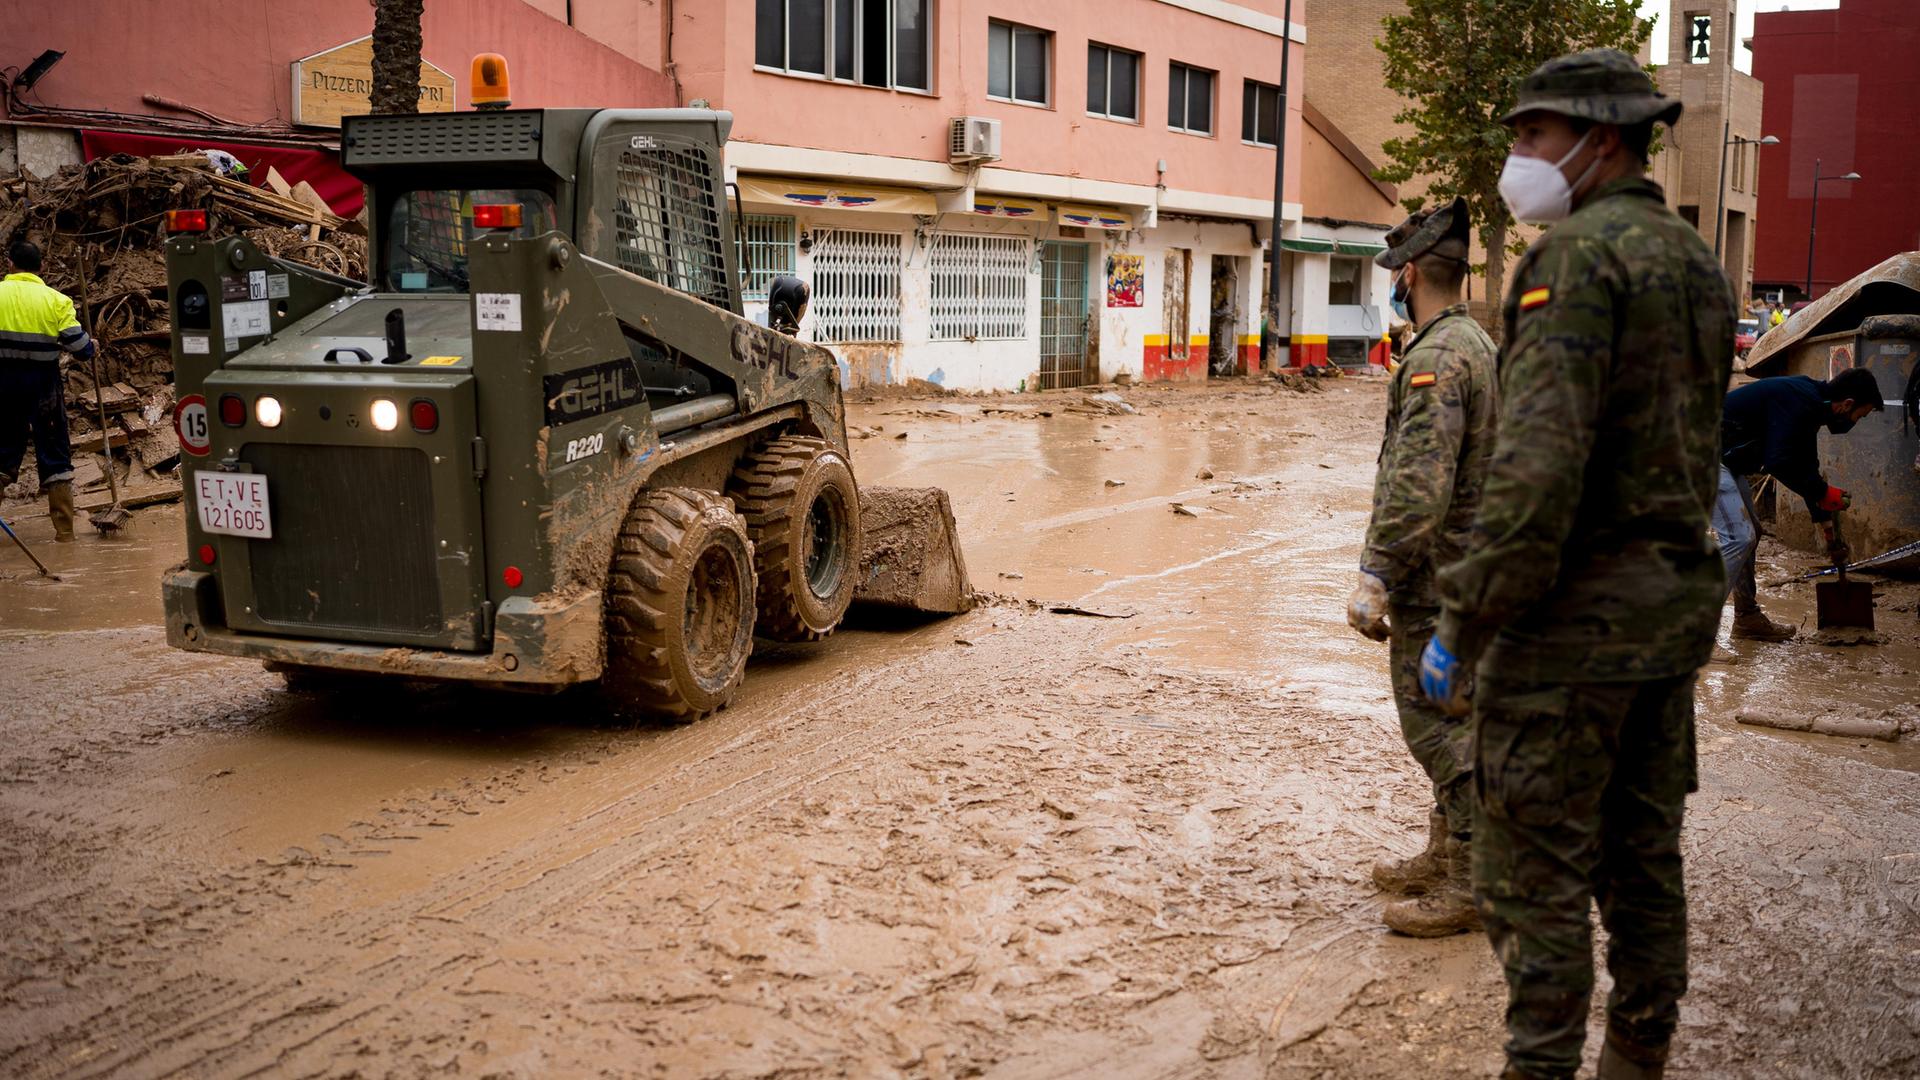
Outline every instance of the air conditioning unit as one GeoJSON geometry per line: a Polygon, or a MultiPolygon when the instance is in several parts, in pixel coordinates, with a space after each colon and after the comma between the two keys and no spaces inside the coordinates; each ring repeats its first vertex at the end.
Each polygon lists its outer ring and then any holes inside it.
{"type": "Polygon", "coordinates": [[[1001,122],[996,119],[980,117],[955,117],[950,119],[950,162],[956,164],[996,161],[1001,159],[1001,122]]]}

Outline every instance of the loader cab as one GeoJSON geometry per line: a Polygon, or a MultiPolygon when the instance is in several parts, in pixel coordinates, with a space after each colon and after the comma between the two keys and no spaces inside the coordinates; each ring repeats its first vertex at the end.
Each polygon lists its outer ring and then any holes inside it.
{"type": "Polygon", "coordinates": [[[466,293],[466,249],[484,234],[526,238],[559,231],[587,255],[740,315],[742,310],[734,216],[724,194],[722,149],[731,125],[730,114],[704,109],[631,110],[548,109],[348,117],[343,129],[343,164],[369,186],[371,283],[380,292],[466,293]],[[475,218],[480,207],[517,206],[521,224],[507,229],[475,218]]]}

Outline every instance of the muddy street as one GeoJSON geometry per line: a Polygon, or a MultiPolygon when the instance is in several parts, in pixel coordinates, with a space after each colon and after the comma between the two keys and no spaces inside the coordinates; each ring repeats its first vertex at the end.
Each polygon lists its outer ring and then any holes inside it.
{"type": "MultiPolygon", "coordinates": [[[[157,575],[178,556],[179,508],[143,511],[127,537],[52,546],[44,516],[18,525],[65,582],[45,583],[12,556],[0,570],[0,1073],[22,1076],[320,1074],[1051,1077],[1481,1077],[1499,1070],[1505,986],[1483,937],[1414,941],[1384,931],[1371,863],[1422,846],[1430,791],[1402,743],[1388,688],[1385,649],[1349,632],[1343,609],[1368,511],[1384,381],[1353,377],[1305,394],[1266,381],[1121,391],[1131,412],[1073,411],[1080,393],[877,400],[851,408],[859,481],[948,488],[975,586],[993,598],[970,615],[934,623],[861,620],[820,645],[757,646],[744,691],[725,712],[688,726],[637,726],[608,719],[588,693],[541,697],[421,685],[296,695],[257,664],[170,651],[160,626],[157,575]]],[[[1875,638],[1816,639],[1810,585],[1766,588],[1768,611],[1806,628],[1782,646],[1733,641],[1701,677],[1700,790],[1687,805],[1692,974],[1673,1071],[1712,1077],[1893,1077],[1920,1074],[1920,736],[1908,711],[1920,682],[1920,586],[1882,582],[1875,638]],[[1890,715],[1911,733],[1894,742],[1777,731],[1736,722],[1754,709],[1890,715]]],[[[1768,542],[1763,582],[1815,565],[1768,542]]]]}

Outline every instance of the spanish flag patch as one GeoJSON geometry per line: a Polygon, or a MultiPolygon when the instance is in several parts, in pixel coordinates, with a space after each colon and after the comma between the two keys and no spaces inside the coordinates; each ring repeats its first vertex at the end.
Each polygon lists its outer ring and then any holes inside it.
{"type": "Polygon", "coordinates": [[[1432,372],[1414,373],[1410,378],[1409,382],[1411,387],[1418,388],[1429,386],[1435,383],[1437,376],[1432,372]]]}
{"type": "Polygon", "coordinates": [[[1551,293],[1549,288],[1544,286],[1525,291],[1521,296],[1519,302],[1520,311],[1528,311],[1543,305],[1549,301],[1551,293]]]}

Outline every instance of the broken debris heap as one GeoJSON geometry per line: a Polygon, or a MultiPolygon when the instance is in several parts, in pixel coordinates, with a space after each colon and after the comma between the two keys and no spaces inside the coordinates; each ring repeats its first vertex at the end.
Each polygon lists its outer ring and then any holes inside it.
{"type": "MultiPolygon", "coordinates": [[[[147,158],[120,154],[61,169],[46,179],[23,173],[0,176],[0,250],[19,238],[31,239],[44,250],[43,281],[73,298],[83,322],[100,347],[102,382],[97,405],[92,365],[68,362],[65,382],[80,509],[107,503],[105,467],[111,459],[130,507],[179,497],[177,439],[172,429],[173,393],[163,216],[170,209],[206,209],[214,233],[241,232],[271,255],[364,281],[366,274],[366,240],[362,226],[334,215],[308,185],[289,186],[271,169],[264,189],[215,173],[205,153],[194,152],[147,158]],[[107,411],[109,431],[101,431],[100,404],[107,411]]],[[[39,488],[30,453],[10,497],[32,497],[39,488]]]]}

